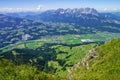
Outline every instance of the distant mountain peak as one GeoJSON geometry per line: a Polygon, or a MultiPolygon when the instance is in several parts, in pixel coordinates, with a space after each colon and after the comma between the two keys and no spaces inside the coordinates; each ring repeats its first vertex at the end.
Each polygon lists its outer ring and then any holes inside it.
{"type": "Polygon", "coordinates": [[[73,14],[75,13],[80,14],[90,14],[98,16],[96,15],[98,15],[98,11],[96,9],[92,8],[76,8],[72,9],[68,8],[66,9],[60,8],[56,10],[54,10],[54,12],[62,14],[68,14],[66,13],[73,14]]]}

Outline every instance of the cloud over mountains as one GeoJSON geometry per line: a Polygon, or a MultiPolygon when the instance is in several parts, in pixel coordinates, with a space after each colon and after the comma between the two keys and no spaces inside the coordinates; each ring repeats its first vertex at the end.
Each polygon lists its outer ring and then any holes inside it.
{"type": "Polygon", "coordinates": [[[30,11],[34,12],[39,11],[44,11],[45,9],[43,5],[39,5],[35,8],[12,8],[8,7],[4,8],[0,8],[0,12],[26,12],[30,11]]]}

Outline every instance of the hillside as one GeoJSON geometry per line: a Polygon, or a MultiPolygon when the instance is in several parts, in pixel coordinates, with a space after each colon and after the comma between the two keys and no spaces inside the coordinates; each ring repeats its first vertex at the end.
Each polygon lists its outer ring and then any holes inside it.
{"type": "Polygon", "coordinates": [[[60,79],[54,76],[55,75],[47,74],[45,73],[37,70],[36,68],[29,65],[23,65],[17,66],[12,63],[10,63],[12,62],[5,59],[1,58],[0,59],[0,79],[3,80],[58,80],[60,79]]]}
{"type": "Polygon", "coordinates": [[[0,58],[1,63],[0,64],[0,78],[4,80],[11,79],[15,78],[13,79],[15,80],[19,79],[30,80],[28,79],[38,80],[38,79],[42,80],[46,79],[47,80],[58,80],[58,79],[58,75],[60,77],[59,79],[62,80],[66,80],[66,78],[70,79],[71,80],[112,80],[118,80],[120,79],[119,74],[120,76],[120,67],[119,69],[120,63],[119,65],[120,59],[119,61],[120,53],[120,38],[116,39],[113,39],[113,40],[101,45],[96,48],[92,48],[96,45],[95,44],[91,44],[78,46],[71,47],[73,48],[71,50],[69,46],[52,44],[47,44],[38,48],[34,49],[36,50],[28,49],[14,49],[5,53],[0,56],[3,58],[0,58]],[[7,77],[5,79],[4,76],[6,73],[7,77]],[[5,58],[10,60],[11,61],[5,60],[5,59],[5,58]],[[53,75],[50,74],[55,74],[53,75]],[[12,60],[12,64],[11,62],[12,60]]]}
{"type": "MultiPolygon", "coordinates": [[[[37,15],[27,15],[25,18],[32,20],[39,21],[49,22],[62,23],[68,23],[72,24],[73,23],[80,26],[78,27],[82,27],[81,26],[93,28],[101,31],[110,31],[110,32],[114,31],[119,32],[117,29],[114,29],[117,28],[118,28],[120,23],[120,19],[116,16],[110,13],[106,13],[104,14],[97,11],[96,9],[92,8],[76,8],[72,9],[68,8],[67,9],[59,8],[60,9],[52,10],[48,10],[37,15]],[[115,30],[113,30],[109,27],[105,27],[107,26],[111,26],[116,28],[113,29],[115,30]]],[[[78,28],[77,25],[76,27],[78,28]]]]}
{"type": "MultiPolygon", "coordinates": [[[[2,48],[10,44],[16,44],[22,41],[22,35],[29,34],[30,36],[29,40],[36,40],[42,38],[40,37],[53,36],[62,36],[70,34],[75,34],[79,35],[86,34],[96,34],[100,32],[102,32],[100,35],[105,32],[110,32],[105,34],[109,34],[116,33],[116,35],[119,35],[120,29],[119,30],[120,19],[115,14],[109,13],[99,13],[96,9],[92,8],[76,8],[72,9],[68,8],[69,9],[65,9],[59,8],[61,9],[53,10],[49,10],[39,13],[35,12],[27,13],[12,13],[0,14],[0,39],[0,48],[2,48]],[[26,16],[24,17],[19,17],[20,14],[26,16]]],[[[110,38],[108,37],[106,36],[106,38],[110,38]]]]}
{"type": "Polygon", "coordinates": [[[0,0],[0,80],[120,80],[120,0],[0,0]]]}
{"type": "Polygon", "coordinates": [[[120,58],[119,60],[120,56],[120,38],[118,39],[113,39],[112,41],[108,42],[103,45],[100,46],[95,49],[96,52],[95,53],[99,54],[99,56],[89,60],[90,68],[88,69],[86,69],[86,65],[82,66],[78,68],[77,69],[74,73],[72,80],[120,80],[120,58]]]}
{"type": "Polygon", "coordinates": [[[95,46],[96,46],[96,43],[76,44],[71,45],[65,44],[51,43],[47,43],[39,41],[31,41],[33,42],[29,42],[26,44],[27,48],[24,47],[24,44],[22,44],[14,45],[14,48],[10,47],[4,53],[0,54],[0,57],[7,59],[11,61],[16,65],[21,65],[25,64],[33,66],[35,66],[38,70],[43,71],[47,73],[53,74],[59,76],[57,75],[61,76],[66,77],[68,68],[72,67],[72,66],[78,62],[86,55],[89,50],[95,46]],[[13,49],[10,49],[11,48],[13,49]]]}
{"type": "Polygon", "coordinates": [[[0,63],[0,79],[5,80],[58,80],[58,78],[62,80],[66,79],[75,80],[118,80],[120,79],[119,75],[120,73],[119,62],[120,64],[119,56],[120,58],[119,52],[120,54],[120,39],[113,39],[120,37],[120,22],[119,13],[99,13],[96,9],[92,8],[83,8],[65,9],[59,8],[61,9],[51,10],[47,10],[42,12],[36,13],[33,12],[13,13],[0,14],[0,63]]]}

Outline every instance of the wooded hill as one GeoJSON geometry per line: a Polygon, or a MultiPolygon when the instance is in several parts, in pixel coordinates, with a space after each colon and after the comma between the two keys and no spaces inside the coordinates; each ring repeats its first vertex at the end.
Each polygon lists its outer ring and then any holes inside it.
{"type": "MultiPolygon", "coordinates": [[[[72,72],[68,71],[67,74],[71,73],[70,75],[66,75],[61,72],[60,71],[60,67],[58,64],[58,62],[56,65],[56,61],[52,60],[51,59],[55,59],[51,56],[51,58],[49,64],[47,64],[51,66],[49,66],[45,69],[43,69],[48,71],[48,73],[47,74],[43,72],[41,72],[36,68],[29,65],[31,64],[23,64],[19,65],[15,63],[15,58],[13,58],[14,62],[14,64],[9,61],[2,58],[0,58],[1,63],[0,64],[0,78],[3,80],[12,80],[10,79],[19,80],[23,79],[26,80],[46,80],[60,80],[58,79],[65,80],[69,79],[72,80],[107,80],[118,80],[120,79],[119,74],[120,76],[120,58],[119,60],[120,54],[120,38],[116,39],[113,39],[113,40],[106,43],[102,45],[92,49],[93,50],[88,51],[88,55],[87,53],[86,56],[83,57],[82,55],[81,60],[78,61],[78,62],[73,65],[69,65],[70,68],[66,70],[72,70],[72,72]],[[53,69],[57,72],[61,74],[59,75],[55,74],[55,76],[50,74],[53,69]],[[80,64],[77,66],[76,68],[76,64],[80,64]],[[59,67],[57,67],[58,65],[59,67]],[[64,78],[63,76],[64,74],[64,78]]],[[[59,55],[62,60],[66,59],[65,61],[67,60],[63,54],[64,54],[64,52],[60,52],[59,55]],[[63,53],[61,56],[60,53],[63,53]]],[[[32,51],[19,50],[15,50],[18,52],[22,51],[23,54],[32,51]]],[[[70,49],[66,47],[66,48],[61,46],[60,50],[65,50],[65,49],[69,50],[70,49]]],[[[69,58],[69,62],[73,61],[74,57],[71,57],[71,59],[69,58]]],[[[72,50],[78,51],[77,47],[72,50]]],[[[14,53],[12,54],[16,55],[18,54],[14,54],[16,52],[12,51],[14,53]]],[[[66,54],[65,52],[65,55],[70,54],[69,53],[69,52],[66,54]]],[[[39,59],[44,59],[41,57],[39,57],[39,59]]],[[[23,56],[23,58],[29,56],[27,55],[28,56],[23,56]]],[[[57,46],[54,46],[54,48],[56,47],[57,49],[57,46]]],[[[51,54],[53,53],[49,53],[49,55],[51,54]]],[[[55,72],[53,71],[52,73],[52,74],[55,72]]],[[[17,59],[20,57],[18,56],[15,57],[19,57],[17,59]]],[[[64,61],[63,64],[61,65],[64,65],[64,61]]],[[[68,56],[70,57],[72,55],[68,56]]],[[[66,61],[65,64],[67,64],[66,61]]],[[[48,49],[47,47],[46,49],[48,49]]],[[[48,52],[50,52],[49,50],[48,52]]],[[[47,52],[46,53],[47,55],[47,52]]],[[[47,59],[47,56],[46,57],[47,59]]]]}

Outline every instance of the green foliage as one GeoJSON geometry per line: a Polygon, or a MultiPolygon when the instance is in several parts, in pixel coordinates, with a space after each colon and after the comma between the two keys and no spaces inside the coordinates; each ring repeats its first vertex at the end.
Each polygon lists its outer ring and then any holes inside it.
{"type": "Polygon", "coordinates": [[[67,73],[68,68],[72,67],[74,65],[82,59],[87,53],[90,49],[96,45],[95,43],[83,45],[81,44],[77,45],[79,44],[69,45],[63,44],[47,43],[42,44],[44,43],[40,41],[35,41],[31,42],[33,41],[27,43],[27,49],[23,49],[22,46],[22,44],[18,45],[17,49],[13,49],[2,54],[1,56],[2,56],[7,59],[12,60],[13,63],[17,65],[30,64],[28,65],[36,66],[38,69],[43,71],[47,73],[58,75],[64,77],[66,76],[68,72],[67,73]]]}
{"type": "Polygon", "coordinates": [[[113,39],[112,41],[108,42],[107,43],[96,48],[96,52],[99,53],[99,57],[93,59],[89,61],[90,65],[90,69],[88,71],[85,66],[82,67],[75,72],[73,79],[74,80],[74,79],[79,80],[120,80],[120,58],[119,60],[120,56],[120,38],[118,39],[113,39]]]}
{"type": "Polygon", "coordinates": [[[0,58],[0,79],[3,80],[61,80],[53,75],[44,73],[45,72],[39,72],[41,71],[37,70],[37,68],[27,65],[23,65],[17,66],[11,63],[10,61],[0,58]]]}
{"type": "MultiPolygon", "coordinates": [[[[66,71],[82,60],[88,52],[91,49],[96,45],[95,43],[83,45],[75,46],[71,45],[55,44],[50,43],[45,44],[41,44],[41,42],[39,41],[37,42],[36,40],[36,43],[32,43],[32,42],[28,45],[28,49],[14,49],[10,51],[3,54],[2,57],[10,59],[10,60],[16,64],[17,65],[15,65],[7,60],[1,58],[0,61],[1,61],[0,66],[0,78],[3,80],[40,80],[56,80],[60,79],[62,80],[66,79],[67,74],[69,73],[66,71]],[[29,50],[29,46],[33,45],[33,44],[37,46],[29,50]],[[41,70],[45,72],[42,72],[38,71],[41,70]],[[38,45],[40,45],[39,48],[38,47],[37,49],[38,45]],[[47,74],[43,73],[46,72],[47,74]],[[54,76],[55,74],[56,76],[56,77],[54,76]],[[32,67],[35,66],[37,67],[32,67]]],[[[119,69],[120,63],[119,56],[120,58],[120,39],[115,39],[109,42],[96,48],[96,53],[99,53],[99,57],[94,58],[90,60],[89,61],[90,65],[90,69],[88,70],[87,71],[86,66],[83,66],[77,69],[73,75],[73,80],[97,80],[107,80],[105,79],[112,80],[119,80],[120,78],[119,76],[120,72],[120,67],[119,69]]]]}
{"type": "MultiPolygon", "coordinates": [[[[1,45],[0,43],[0,48],[2,48],[10,44],[15,44],[22,41],[21,36],[24,34],[29,34],[31,37],[30,36],[29,40],[34,40],[39,39],[44,36],[44,37],[49,36],[51,37],[52,36],[60,35],[65,37],[67,37],[63,35],[68,35],[66,36],[73,34],[71,35],[75,35],[76,34],[81,36],[81,37],[86,39],[87,38],[91,38],[91,35],[96,37],[92,37],[94,38],[98,39],[96,38],[103,37],[101,38],[100,39],[104,40],[104,37],[106,41],[106,37],[110,37],[106,35],[105,37],[100,36],[105,34],[104,33],[105,31],[110,33],[106,33],[108,34],[112,34],[114,31],[114,34],[120,35],[119,34],[115,32],[120,32],[119,26],[118,28],[117,25],[111,25],[113,26],[106,24],[108,25],[103,26],[97,27],[98,23],[96,26],[90,23],[91,25],[86,24],[87,26],[79,24],[77,24],[74,22],[71,23],[67,22],[69,23],[63,22],[54,22],[56,23],[50,22],[39,22],[38,20],[38,22],[25,19],[16,18],[3,15],[0,15],[1,18],[0,19],[2,21],[0,27],[1,25],[0,30],[0,41],[1,45]],[[102,30],[103,34],[99,35],[96,33],[101,32],[102,30]],[[96,36],[93,34],[94,32],[96,35],[96,36]],[[82,33],[83,35],[83,36],[81,35],[82,33]],[[89,35],[84,35],[87,34],[89,35]],[[99,29],[96,29],[97,28],[99,29]]],[[[76,41],[73,36],[73,39],[68,39],[70,38],[66,39],[64,37],[64,41],[63,42],[70,44],[76,44],[80,43],[80,41],[77,37],[76,41]]],[[[74,21],[76,20],[72,19],[70,20],[74,20],[74,21]]],[[[68,19],[67,21],[69,21],[68,19]]],[[[61,36],[60,38],[62,38],[61,36]]]]}

